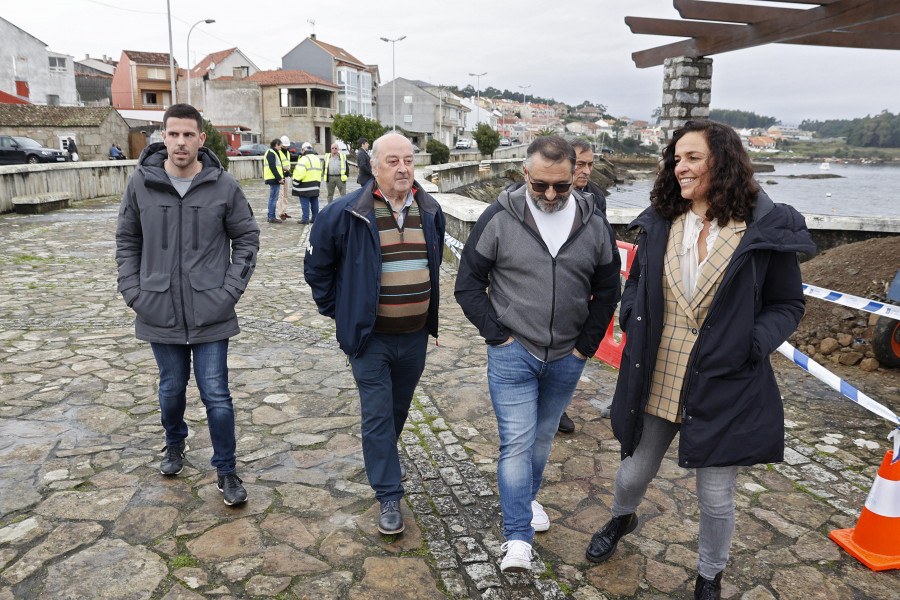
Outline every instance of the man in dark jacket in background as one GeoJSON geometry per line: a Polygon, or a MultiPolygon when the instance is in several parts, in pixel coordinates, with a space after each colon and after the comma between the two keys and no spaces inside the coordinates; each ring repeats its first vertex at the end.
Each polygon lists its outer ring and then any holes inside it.
{"type": "Polygon", "coordinates": [[[320,313],[335,319],[337,341],[348,357],[360,394],[362,443],[366,474],[380,504],[379,532],[393,535],[405,530],[399,503],[404,493],[401,482],[405,475],[398,456],[397,442],[404,425],[416,385],[424,368],[428,335],[438,336],[439,272],[442,256],[445,221],[439,204],[414,181],[414,155],[411,142],[400,134],[388,133],[375,141],[373,151],[374,182],[327,205],[311,230],[303,270],[320,313]]]}
{"type": "Polygon", "coordinates": [[[372,168],[370,162],[370,158],[368,153],[369,143],[366,138],[361,138],[358,140],[357,161],[359,174],[358,175],[357,182],[361,187],[365,187],[367,183],[373,179],[372,168]]]}
{"type": "Polygon", "coordinates": [[[536,498],[560,418],[570,401],[588,356],[595,354],[619,301],[619,258],[612,230],[592,196],[573,192],[575,150],[560,136],[540,136],[527,149],[524,171],[526,183],[509,187],[481,214],[464,247],[454,293],[467,318],[476,326],[488,345],[488,383],[501,441],[498,468],[498,482],[505,539],[501,571],[527,571],[531,565],[533,532],[549,530],[550,519],[536,498]]]}
{"type": "Polygon", "coordinates": [[[183,469],[188,428],[184,420],[187,384],[193,357],[195,378],[206,411],[213,452],[211,462],[217,471],[217,486],[228,506],[245,502],[248,495],[236,473],[234,411],[227,379],[227,354],[229,338],[239,333],[235,305],[244,291],[255,268],[259,242],[259,229],[239,182],[224,170],[214,153],[203,147],[202,117],[190,104],[171,105],[164,115],[163,143],[152,144],[143,151],[137,168],[128,183],[121,203],[116,234],[119,290],[128,306],[136,312],[136,338],[150,342],[160,373],[159,396],[162,424],[166,433],[166,449],[159,469],[163,475],[178,475],[183,469]]]}
{"type": "MultiPolygon", "coordinates": [[[[574,188],[583,194],[589,194],[593,196],[595,205],[602,214],[606,217],[606,200],[603,190],[598,186],[589,180],[594,166],[594,159],[593,148],[590,142],[582,138],[576,138],[570,141],[575,151],[576,157],[574,176],[574,188]]],[[[572,433],[575,429],[575,424],[565,411],[559,421],[558,431],[564,433],[572,433]]]]}

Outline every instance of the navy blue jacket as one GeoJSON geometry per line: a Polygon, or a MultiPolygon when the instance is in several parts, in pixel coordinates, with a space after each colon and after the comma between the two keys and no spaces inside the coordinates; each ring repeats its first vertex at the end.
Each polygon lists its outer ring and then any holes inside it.
{"type": "MultiPolygon", "coordinates": [[[[354,357],[363,351],[374,327],[379,299],[382,270],[381,246],[374,213],[374,196],[375,180],[368,185],[327,205],[320,213],[311,231],[305,255],[304,274],[320,313],[336,320],[336,335],[340,348],[349,355],[354,357]]],[[[445,227],[445,219],[439,204],[414,181],[415,198],[419,206],[426,243],[431,285],[431,296],[426,326],[430,334],[436,338],[438,334],[439,272],[442,256],[445,227]]]]}
{"type": "MultiPolygon", "coordinates": [[[[757,204],[714,297],[690,357],[682,394],[682,416],[678,461],[685,468],[758,464],[783,460],[784,437],[783,405],[768,355],[792,334],[804,313],[805,304],[797,252],[812,253],[815,248],[802,216],[790,206],[774,203],[761,191],[757,204]]],[[[664,320],[663,269],[665,251],[671,224],[650,206],[628,228],[639,228],[637,253],[621,300],[620,325],[627,337],[611,413],[613,432],[620,443],[622,458],[632,455],[642,435],[642,416],[647,402],[664,320]]]]}

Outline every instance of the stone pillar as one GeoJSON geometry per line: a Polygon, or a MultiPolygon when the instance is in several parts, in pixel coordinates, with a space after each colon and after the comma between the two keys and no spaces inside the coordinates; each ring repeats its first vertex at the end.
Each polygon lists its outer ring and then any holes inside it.
{"type": "Polygon", "coordinates": [[[708,118],[711,94],[712,58],[704,57],[677,57],[665,59],[662,108],[660,124],[662,130],[661,141],[667,143],[671,138],[672,131],[676,129],[692,118],[708,118]]]}

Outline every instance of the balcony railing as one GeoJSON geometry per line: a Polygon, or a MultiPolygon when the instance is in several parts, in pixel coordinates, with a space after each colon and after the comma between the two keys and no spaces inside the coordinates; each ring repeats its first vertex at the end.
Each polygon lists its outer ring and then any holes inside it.
{"type": "Polygon", "coordinates": [[[318,107],[304,107],[280,107],[281,115],[283,117],[303,117],[326,118],[330,117],[334,109],[318,107]]]}

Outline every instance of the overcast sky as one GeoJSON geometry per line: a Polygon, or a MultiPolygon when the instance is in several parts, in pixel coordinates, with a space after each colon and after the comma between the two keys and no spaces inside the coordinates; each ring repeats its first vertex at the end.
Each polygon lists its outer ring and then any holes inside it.
{"type": "MultiPolygon", "coordinates": [[[[171,0],[174,57],[185,67],[186,37],[192,24],[201,19],[215,19],[217,23],[197,25],[191,36],[191,65],[209,53],[237,46],[261,69],[279,69],[282,57],[314,31],[319,40],[342,47],[363,62],[378,65],[383,83],[393,79],[391,45],[378,38],[407,37],[396,44],[396,76],[462,87],[477,80],[468,73],[483,73],[479,85],[520,92],[519,86],[530,86],[525,92],[575,105],[585,100],[606,105],[612,115],[648,120],[662,98],[662,67],[637,69],[630,53],[679,40],[669,37],[633,35],[624,22],[625,15],[679,19],[671,0],[591,0],[547,2],[543,0],[479,0],[433,1],[353,0],[265,2],[242,0],[171,0]]],[[[770,45],[713,56],[712,108],[744,110],[778,118],[787,126],[805,119],[854,118],[885,111],[900,112],[900,52],[779,45],[770,45]]],[[[85,55],[119,57],[122,50],[169,52],[166,0],[42,0],[38,3],[2,1],[1,16],[46,43],[50,50],[83,59],[85,55]]],[[[801,8],[808,6],[747,0],[742,3],[801,8]]]]}

